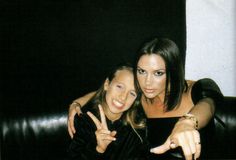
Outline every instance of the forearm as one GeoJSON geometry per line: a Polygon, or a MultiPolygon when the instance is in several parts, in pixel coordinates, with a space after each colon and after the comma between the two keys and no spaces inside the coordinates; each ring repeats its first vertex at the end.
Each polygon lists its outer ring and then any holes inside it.
{"type": "Polygon", "coordinates": [[[197,81],[196,81],[192,87],[191,93],[191,97],[194,104],[190,112],[192,114],[196,117],[199,123],[198,124],[198,129],[200,129],[206,126],[214,115],[216,106],[221,104],[223,99],[223,96],[218,85],[211,79],[207,78],[205,78],[197,81]]]}
{"type": "Polygon", "coordinates": [[[74,103],[75,105],[76,103],[81,105],[82,108],[92,97],[93,97],[96,92],[97,91],[92,91],[94,92],[91,92],[85,95],[74,100],[70,106],[70,108],[73,107],[74,103]]]}
{"type": "Polygon", "coordinates": [[[215,110],[215,106],[214,101],[210,98],[205,98],[201,99],[198,103],[197,102],[194,106],[190,111],[189,113],[194,115],[197,118],[198,122],[198,129],[200,129],[206,126],[211,119],[214,115],[215,110]]]}

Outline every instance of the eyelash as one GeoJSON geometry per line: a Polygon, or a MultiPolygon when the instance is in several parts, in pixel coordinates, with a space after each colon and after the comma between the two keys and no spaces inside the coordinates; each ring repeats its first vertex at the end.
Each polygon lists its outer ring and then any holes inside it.
{"type": "Polygon", "coordinates": [[[157,71],[159,72],[155,72],[154,75],[159,76],[161,76],[165,73],[163,72],[157,71]]]}
{"type": "MultiPolygon", "coordinates": [[[[135,94],[137,93],[130,92],[130,95],[134,97],[138,96],[135,94]]],[[[122,89],[122,86],[121,85],[117,85],[117,88],[122,89]]]]}
{"type": "Polygon", "coordinates": [[[120,90],[122,87],[121,85],[117,85],[117,86],[120,90]]]}
{"type": "Polygon", "coordinates": [[[134,97],[138,96],[135,94],[137,93],[130,92],[130,94],[134,97]]]}
{"type": "MultiPolygon", "coordinates": [[[[158,71],[153,74],[156,76],[161,76],[165,73],[164,72],[158,71]]],[[[145,74],[146,72],[142,69],[137,69],[138,74],[145,74]]]]}
{"type": "Polygon", "coordinates": [[[138,74],[144,74],[145,72],[145,71],[141,69],[137,69],[138,74]]]}

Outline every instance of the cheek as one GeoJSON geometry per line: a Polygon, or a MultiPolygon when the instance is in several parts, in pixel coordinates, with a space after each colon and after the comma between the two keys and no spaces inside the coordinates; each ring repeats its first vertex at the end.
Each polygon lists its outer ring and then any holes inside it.
{"type": "Polygon", "coordinates": [[[105,96],[106,102],[108,105],[111,103],[111,96],[112,94],[108,89],[105,96]]]}
{"type": "Polygon", "coordinates": [[[131,97],[127,99],[126,104],[127,107],[125,108],[130,108],[133,103],[134,103],[135,99],[136,98],[131,98],[131,97]]]}
{"type": "Polygon", "coordinates": [[[155,87],[160,89],[161,90],[165,89],[166,83],[166,78],[162,78],[160,79],[156,79],[155,82],[155,87]]]}
{"type": "Polygon", "coordinates": [[[141,87],[143,86],[145,82],[145,78],[141,76],[137,76],[137,78],[138,82],[141,87]]]}

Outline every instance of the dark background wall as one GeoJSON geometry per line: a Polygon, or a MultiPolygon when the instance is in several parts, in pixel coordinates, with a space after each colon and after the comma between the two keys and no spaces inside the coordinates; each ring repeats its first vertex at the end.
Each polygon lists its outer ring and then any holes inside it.
{"type": "Polygon", "coordinates": [[[4,114],[33,113],[58,110],[63,110],[67,109],[70,102],[74,99],[90,91],[94,90],[100,85],[104,74],[109,67],[117,63],[124,61],[132,61],[135,53],[143,42],[153,37],[167,37],[174,40],[179,46],[183,55],[183,59],[185,56],[186,30],[185,21],[185,0],[88,0],[66,1],[40,0],[32,1],[15,1],[1,0],[0,3],[0,68],[1,73],[0,104],[4,114]]]}

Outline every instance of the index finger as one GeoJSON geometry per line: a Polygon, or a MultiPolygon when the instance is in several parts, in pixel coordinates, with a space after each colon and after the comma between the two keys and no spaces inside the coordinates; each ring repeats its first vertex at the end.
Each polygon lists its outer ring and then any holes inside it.
{"type": "Polygon", "coordinates": [[[105,129],[108,129],[106,119],[102,106],[99,104],[98,106],[99,108],[101,120],[102,127],[105,129]]]}
{"type": "Polygon", "coordinates": [[[159,146],[151,149],[150,152],[157,154],[162,154],[166,152],[172,148],[170,148],[171,144],[170,146],[171,142],[169,136],[167,140],[166,141],[166,142],[159,146]]]}
{"type": "Polygon", "coordinates": [[[92,119],[95,124],[97,128],[97,129],[101,129],[102,128],[101,125],[100,121],[90,112],[87,112],[87,113],[91,119],[92,119]]]}

